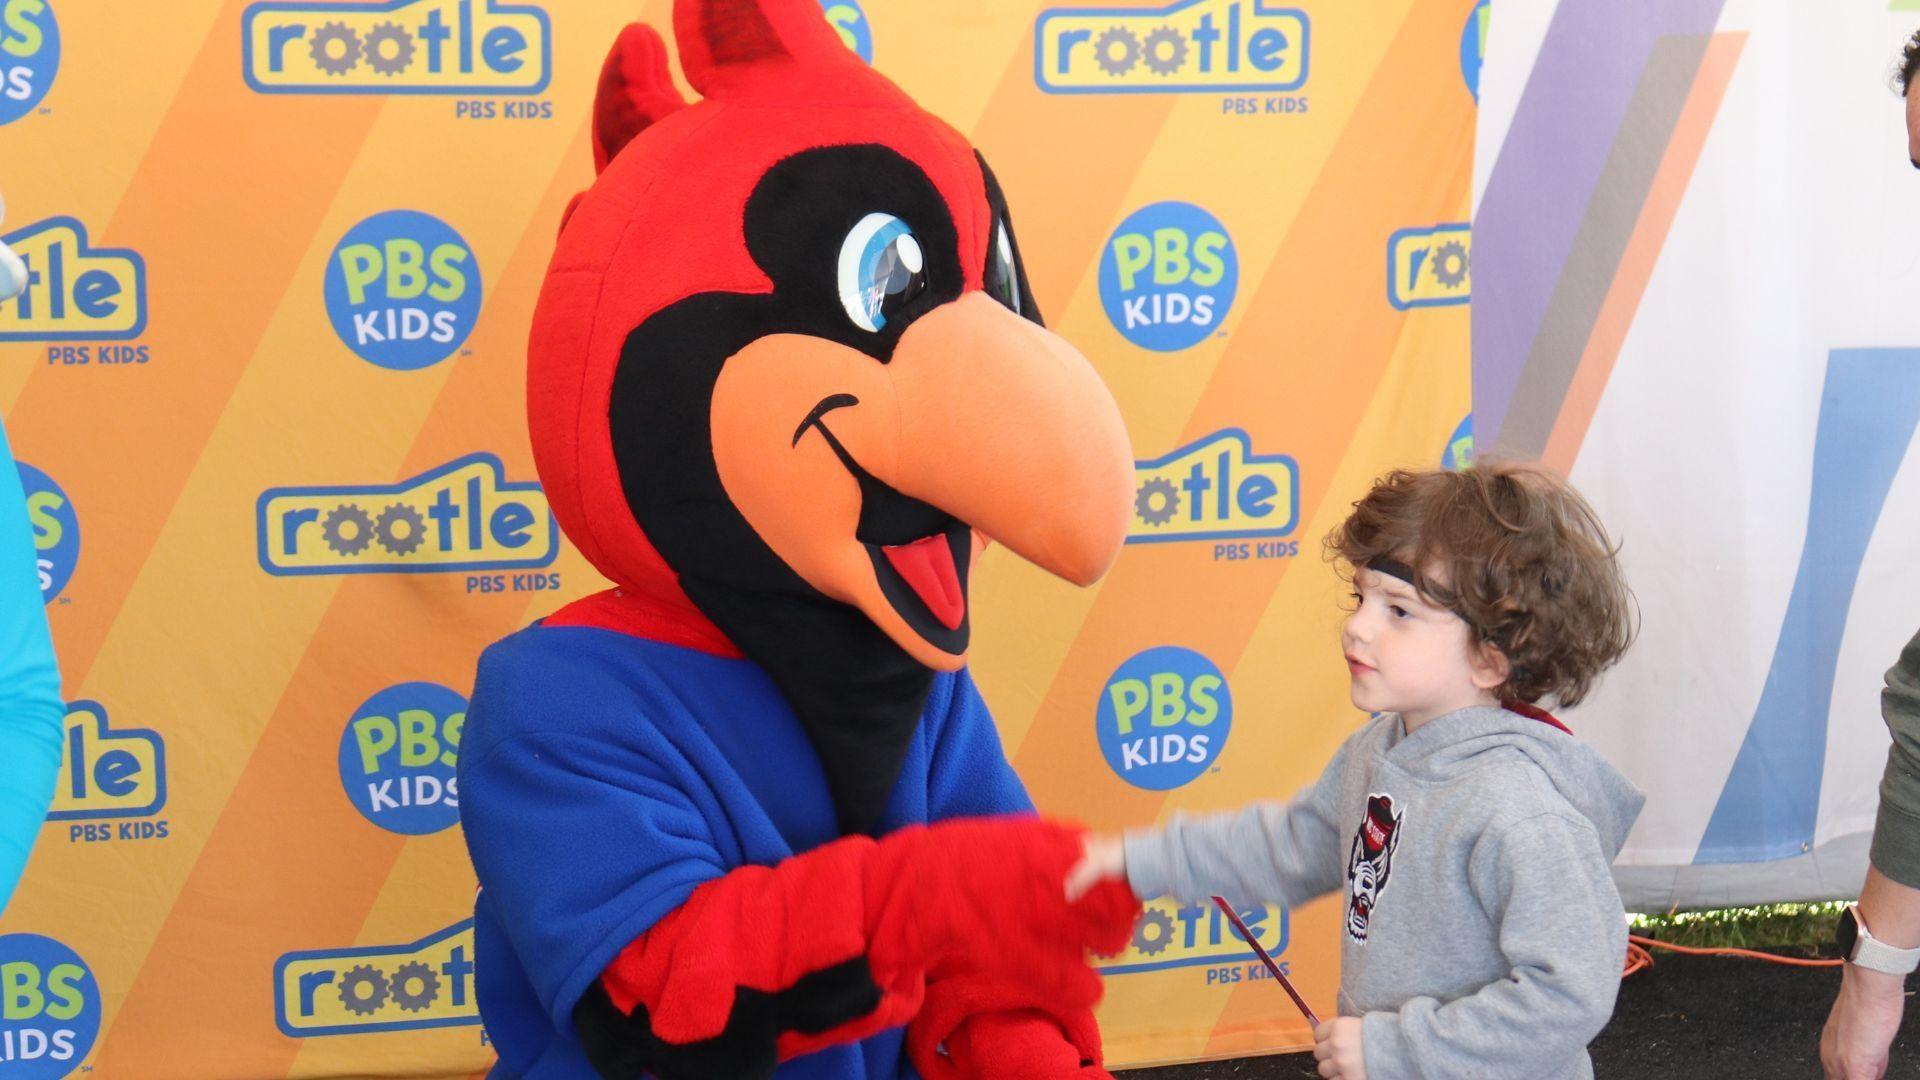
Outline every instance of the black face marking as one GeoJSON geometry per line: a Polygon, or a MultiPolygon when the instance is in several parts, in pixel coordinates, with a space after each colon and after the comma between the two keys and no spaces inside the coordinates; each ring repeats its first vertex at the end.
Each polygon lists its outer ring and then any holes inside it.
{"type": "MultiPolygon", "coordinates": [[[[724,491],[712,453],[712,392],[726,360],[762,337],[788,333],[826,339],[888,364],[905,330],[927,312],[959,298],[966,283],[954,214],[923,170],[886,146],[860,145],[812,149],[774,164],[749,196],[742,223],[748,252],[772,283],[768,294],[707,293],[689,297],[654,314],[628,334],[612,389],[608,420],[624,492],[635,519],[678,577],[689,598],[779,685],[819,750],[845,831],[868,831],[880,817],[923,707],[933,673],[894,643],[860,611],[816,592],[757,535],[724,491]],[[919,282],[890,295],[883,326],[867,330],[850,318],[840,290],[840,260],[850,232],[873,214],[889,215],[910,229],[920,259],[919,282]]],[[[865,546],[882,592],[910,627],[938,648],[956,655],[967,648],[970,619],[951,630],[940,623],[884,556],[880,548],[934,535],[945,537],[965,590],[971,553],[971,528],[940,510],[892,489],[867,472],[832,436],[832,412],[857,403],[825,387],[826,395],[794,430],[795,442],[816,433],[825,438],[861,488],[861,513],[855,535],[865,546]]],[[[1011,260],[994,265],[999,241],[990,233],[984,272],[1021,315],[1038,323],[999,185],[981,161],[993,229],[1005,228],[1011,260]]]]}

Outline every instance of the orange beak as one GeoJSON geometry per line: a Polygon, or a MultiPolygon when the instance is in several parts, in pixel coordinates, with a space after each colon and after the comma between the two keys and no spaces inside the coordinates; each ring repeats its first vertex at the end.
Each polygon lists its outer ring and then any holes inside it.
{"type": "Polygon", "coordinates": [[[903,333],[888,363],[828,340],[799,335],[772,335],[751,344],[727,360],[714,389],[711,418],[714,457],[723,488],[763,541],[808,583],[825,595],[858,607],[902,648],[932,668],[951,670],[963,666],[967,647],[967,580],[976,550],[975,530],[1061,578],[1086,586],[1105,574],[1125,541],[1132,496],[1133,458],[1116,403],[1087,360],[1063,339],[976,291],[924,314],[903,333]]]}

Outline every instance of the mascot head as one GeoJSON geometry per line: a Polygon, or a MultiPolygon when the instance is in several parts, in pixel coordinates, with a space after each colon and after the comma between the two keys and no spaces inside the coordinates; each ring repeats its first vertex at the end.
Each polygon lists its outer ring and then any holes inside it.
{"type": "Polygon", "coordinates": [[[1084,585],[1102,576],[1123,543],[1131,501],[1132,458],[1116,404],[1083,355],[1044,327],[1027,283],[1006,201],[984,160],[961,135],[923,110],[845,47],[814,0],[678,0],[674,27],[685,75],[703,99],[687,104],[673,87],[661,37],[638,24],[624,30],[601,74],[594,114],[595,183],[570,206],[537,308],[530,349],[529,406],[538,471],[563,529],[649,626],[711,631],[767,669],[810,730],[850,829],[869,827],[889,789],[935,670],[961,667],[969,642],[968,578],[978,552],[991,540],[1059,576],[1084,585]]]}

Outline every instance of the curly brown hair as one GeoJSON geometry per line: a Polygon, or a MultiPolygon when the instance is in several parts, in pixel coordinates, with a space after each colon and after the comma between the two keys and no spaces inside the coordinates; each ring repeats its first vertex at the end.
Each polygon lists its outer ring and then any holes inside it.
{"type": "Polygon", "coordinates": [[[1586,697],[1600,673],[1622,657],[1636,633],[1633,601],[1618,564],[1617,551],[1588,502],[1562,480],[1538,466],[1482,461],[1465,470],[1396,470],[1377,480],[1350,517],[1327,537],[1324,546],[1344,580],[1376,560],[1396,560],[1415,572],[1414,587],[1426,601],[1459,614],[1479,641],[1497,647],[1510,662],[1510,677],[1495,692],[1499,698],[1533,703],[1551,694],[1560,705],[1574,705],[1586,697]]]}
{"type": "Polygon", "coordinates": [[[1916,74],[1920,74],[1920,31],[1917,31],[1906,40],[1901,57],[1896,67],[1893,79],[1901,96],[1906,97],[1912,88],[1916,74]]]}

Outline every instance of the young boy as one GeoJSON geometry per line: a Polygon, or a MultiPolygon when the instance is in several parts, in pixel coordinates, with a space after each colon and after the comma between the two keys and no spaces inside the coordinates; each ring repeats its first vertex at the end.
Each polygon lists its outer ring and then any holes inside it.
{"type": "Polygon", "coordinates": [[[1125,877],[1137,895],[1204,903],[1210,894],[1295,905],[1344,886],[1339,1017],[1315,1031],[1321,1075],[1346,1080],[1453,1077],[1571,1080],[1593,1076],[1585,1047],[1609,1020],[1621,976],[1627,931],[1610,867],[1644,799],[1620,774],[1533,703],[1551,695],[1562,706],[1579,702],[1633,635],[1629,596],[1605,532],[1581,496],[1539,469],[1485,465],[1464,471],[1394,472],[1379,481],[1326,543],[1356,601],[1341,635],[1355,706],[1376,716],[1342,746],[1317,782],[1288,802],[1203,817],[1176,815],[1162,828],[1093,840],[1068,885],[1071,893],[1104,878],[1125,877]]]}

